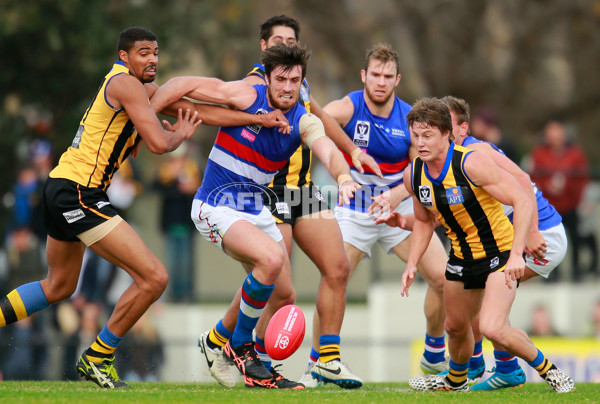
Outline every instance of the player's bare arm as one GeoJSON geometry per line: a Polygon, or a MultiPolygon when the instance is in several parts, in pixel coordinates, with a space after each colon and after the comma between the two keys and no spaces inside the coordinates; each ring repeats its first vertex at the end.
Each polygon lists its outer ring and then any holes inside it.
{"type": "Polygon", "coordinates": [[[155,110],[160,110],[186,96],[197,101],[223,105],[242,110],[250,107],[255,100],[257,95],[256,90],[249,84],[243,81],[237,81],[227,82],[214,78],[190,76],[174,77],[159,88],[155,93],[151,100],[152,106],[155,110]]]}
{"type": "Polygon", "coordinates": [[[505,170],[515,178],[523,190],[527,194],[534,204],[534,210],[531,223],[530,231],[526,247],[526,251],[530,253],[536,258],[540,259],[544,257],[547,245],[542,235],[539,230],[538,221],[538,215],[536,195],[532,185],[530,176],[525,172],[516,164],[506,156],[500,153],[487,143],[483,142],[477,142],[468,146],[469,149],[481,151],[488,156],[495,162],[497,166],[505,170]]]}
{"type": "MultiPolygon", "coordinates": [[[[178,109],[184,110],[188,109],[197,111],[200,118],[205,125],[216,126],[233,126],[256,125],[267,127],[278,127],[281,133],[289,134],[289,123],[282,112],[277,109],[265,114],[252,114],[221,106],[197,103],[191,101],[187,99],[183,98],[155,112],[176,118],[178,109]]],[[[155,83],[146,83],[145,86],[151,101],[154,94],[159,88],[155,83]]]]}
{"type": "Polygon", "coordinates": [[[122,74],[115,76],[108,85],[106,90],[108,100],[114,108],[124,108],[142,138],[151,152],[158,154],[166,153],[175,149],[185,140],[192,136],[196,128],[201,123],[195,110],[192,114],[188,109],[184,114],[181,110],[178,115],[178,121],[173,128],[169,123],[165,125],[167,130],[163,129],[159,120],[149,104],[146,90],[141,82],[132,76],[122,74]]]}
{"type": "Polygon", "coordinates": [[[313,112],[323,121],[327,135],[333,140],[337,147],[349,154],[356,169],[362,174],[364,173],[363,165],[367,166],[377,175],[381,178],[383,177],[380,168],[372,157],[365,153],[356,145],[349,138],[343,130],[354,114],[354,106],[351,100],[347,96],[340,100],[332,101],[323,108],[313,100],[311,95],[311,106],[314,101],[316,108],[313,108],[313,112]]]}
{"type": "MultiPolygon", "coordinates": [[[[417,265],[425,252],[430,242],[434,230],[433,217],[431,213],[420,203],[412,189],[407,190],[412,197],[414,206],[414,217],[412,238],[406,268],[402,276],[402,281],[401,296],[408,296],[408,290],[414,281],[417,270],[417,265]]],[[[411,167],[409,166],[404,172],[404,183],[411,184],[411,167]]]]}
{"type": "Polygon", "coordinates": [[[510,256],[504,271],[507,285],[511,288],[511,282],[523,277],[525,269],[525,263],[523,259],[523,255],[529,232],[534,205],[516,181],[508,172],[494,164],[491,158],[480,152],[474,151],[467,156],[464,163],[464,170],[468,177],[477,185],[481,186],[493,197],[504,204],[513,206],[514,210],[513,216],[514,238],[510,256]]]}
{"type": "Polygon", "coordinates": [[[337,179],[339,187],[339,205],[343,203],[349,204],[354,195],[355,191],[360,188],[360,185],[354,182],[351,177],[349,168],[343,156],[332,141],[326,136],[322,122],[314,115],[310,114],[306,114],[301,117],[300,122],[301,139],[304,144],[308,146],[324,165],[332,176],[337,179]]]}

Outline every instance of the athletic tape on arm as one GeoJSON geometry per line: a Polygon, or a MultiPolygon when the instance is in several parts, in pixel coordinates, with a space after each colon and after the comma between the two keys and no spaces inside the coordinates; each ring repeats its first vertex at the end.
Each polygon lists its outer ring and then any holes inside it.
{"type": "Polygon", "coordinates": [[[324,127],[320,119],[313,114],[307,113],[302,116],[299,121],[299,125],[300,133],[307,133],[304,139],[304,142],[311,150],[314,143],[318,138],[325,137],[325,132],[324,127]]]}

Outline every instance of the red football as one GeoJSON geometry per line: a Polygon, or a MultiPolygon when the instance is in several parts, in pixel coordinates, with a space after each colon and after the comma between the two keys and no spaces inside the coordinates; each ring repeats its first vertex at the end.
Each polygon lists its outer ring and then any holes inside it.
{"type": "Polygon", "coordinates": [[[291,356],[299,347],[303,341],[305,333],[305,318],[301,309],[295,305],[286,305],[278,310],[271,319],[267,327],[264,341],[267,354],[274,360],[282,360],[291,356]]]}

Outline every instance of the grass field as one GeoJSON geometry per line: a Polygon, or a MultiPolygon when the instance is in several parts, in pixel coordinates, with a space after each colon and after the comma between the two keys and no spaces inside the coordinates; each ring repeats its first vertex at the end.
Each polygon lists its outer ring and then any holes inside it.
{"type": "Polygon", "coordinates": [[[412,391],[406,383],[368,383],[359,390],[344,390],[330,385],[316,389],[300,391],[271,391],[245,388],[239,382],[237,388],[229,389],[221,387],[215,383],[132,383],[132,389],[111,391],[103,390],[88,382],[0,382],[0,403],[62,403],[106,404],[137,403],[194,403],[198,404],[209,403],[273,403],[292,404],[333,403],[344,402],[348,404],[363,403],[383,403],[394,402],[426,404],[431,403],[500,403],[505,404],[536,403],[540,404],[555,403],[600,403],[600,384],[578,384],[575,392],[564,394],[554,393],[550,387],[544,383],[528,384],[517,390],[507,389],[489,392],[477,392],[459,393],[437,392],[428,393],[412,391]]]}

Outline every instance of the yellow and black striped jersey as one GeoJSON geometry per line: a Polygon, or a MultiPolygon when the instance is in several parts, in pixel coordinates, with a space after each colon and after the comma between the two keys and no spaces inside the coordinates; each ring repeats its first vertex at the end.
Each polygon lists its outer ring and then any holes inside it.
{"type": "Polygon", "coordinates": [[[61,157],[57,166],[48,174],[52,178],[65,178],[84,186],[106,190],[110,184],[113,175],[119,168],[122,163],[136,146],[141,139],[124,108],[115,109],[108,101],[106,95],[106,87],[112,78],[121,74],[129,74],[129,71],[122,62],[117,61],[106,76],[94,99],[84,114],[77,132],[72,144],[61,157]]]}
{"type": "Polygon", "coordinates": [[[446,233],[451,241],[452,249],[451,254],[460,259],[471,260],[486,258],[511,249],[513,240],[513,227],[509,220],[504,214],[501,203],[494,198],[482,188],[473,183],[464,172],[463,168],[464,160],[472,150],[451,143],[443,170],[438,178],[433,178],[427,170],[426,164],[418,157],[413,161],[412,170],[412,188],[421,204],[436,215],[441,224],[447,229],[446,233]]]}
{"type": "MultiPolygon", "coordinates": [[[[277,187],[282,187],[286,186],[292,188],[296,188],[304,186],[308,186],[311,182],[310,170],[311,166],[312,153],[310,149],[301,145],[290,158],[288,162],[275,176],[269,186],[270,188],[277,187]]],[[[301,84],[300,95],[298,102],[310,113],[310,88],[305,78],[301,84]]],[[[256,75],[264,80],[265,76],[264,67],[260,64],[255,64],[252,70],[246,76],[256,75]]]]}

